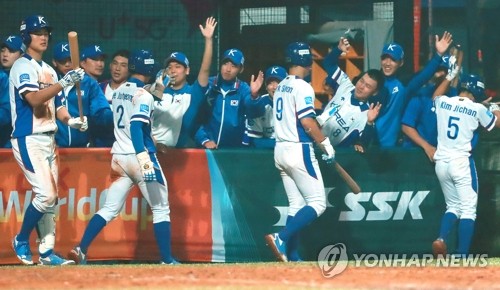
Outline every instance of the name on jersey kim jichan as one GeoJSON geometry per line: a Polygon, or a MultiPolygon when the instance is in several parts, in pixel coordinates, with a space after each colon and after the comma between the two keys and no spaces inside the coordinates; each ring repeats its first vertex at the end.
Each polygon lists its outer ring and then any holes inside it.
{"type": "Polygon", "coordinates": [[[464,106],[457,106],[454,108],[454,110],[452,105],[446,102],[442,102],[440,105],[441,110],[442,109],[449,110],[451,111],[453,109],[453,113],[454,112],[468,115],[476,117],[475,116],[477,115],[477,111],[471,109],[464,106]]]}

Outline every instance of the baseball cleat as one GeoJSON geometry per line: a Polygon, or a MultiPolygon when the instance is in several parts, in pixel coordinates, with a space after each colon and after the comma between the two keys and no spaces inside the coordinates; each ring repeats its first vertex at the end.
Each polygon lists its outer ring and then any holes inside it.
{"type": "Polygon", "coordinates": [[[173,259],[169,262],[167,262],[161,261],[160,264],[163,265],[180,265],[181,263],[175,259],[171,258],[173,259]]]}
{"type": "Polygon", "coordinates": [[[446,244],[443,239],[439,238],[432,243],[432,246],[433,254],[436,258],[440,257],[444,257],[447,253],[447,248],[446,244]]]}
{"type": "Polygon", "coordinates": [[[68,253],[68,257],[72,260],[77,264],[83,265],[87,264],[86,255],[86,254],[82,252],[80,247],[78,246],[76,247],[75,247],[68,253]]]}
{"type": "Polygon", "coordinates": [[[65,259],[54,253],[53,253],[48,256],[44,258],[40,257],[39,260],[40,264],[38,265],[47,266],[60,266],[71,265],[75,265],[75,261],[65,259]]]}
{"type": "Polygon", "coordinates": [[[17,235],[13,238],[12,242],[12,246],[17,257],[23,264],[28,265],[33,265],[32,254],[30,248],[29,241],[17,241],[17,235]]]}
{"type": "Polygon", "coordinates": [[[288,262],[288,260],[286,254],[286,246],[285,242],[280,239],[278,233],[273,233],[275,234],[269,234],[265,236],[266,243],[269,248],[270,248],[277,259],[282,262],[288,262]]]}

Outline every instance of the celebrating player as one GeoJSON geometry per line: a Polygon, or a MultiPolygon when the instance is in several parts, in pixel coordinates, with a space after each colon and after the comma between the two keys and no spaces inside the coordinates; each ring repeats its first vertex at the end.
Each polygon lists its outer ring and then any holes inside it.
{"type": "Polygon", "coordinates": [[[42,57],[48,46],[52,29],[45,18],[40,15],[33,15],[26,18],[22,23],[20,29],[23,40],[27,47],[25,55],[16,61],[11,69],[10,80],[10,100],[13,129],[12,136],[12,144],[14,156],[25,176],[32,186],[35,197],[26,209],[20,232],[13,238],[12,243],[17,258],[24,264],[29,265],[33,264],[29,241],[30,234],[38,223],[38,228],[41,239],[39,246],[40,264],[45,265],[63,265],[74,264],[73,261],[63,259],[54,253],[55,235],[55,211],[58,195],[58,165],[54,135],[57,128],[55,117],[70,127],[84,131],[88,128],[86,118],[82,121],[78,118],[72,118],[57,96],[62,90],[70,87],[83,79],[84,71],[80,68],[69,71],[61,80],[57,81],[57,75],[53,68],[43,61],[42,57]]]}
{"type": "Polygon", "coordinates": [[[153,121],[153,136],[157,142],[158,148],[164,150],[164,146],[171,147],[194,147],[193,137],[199,126],[197,116],[205,96],[208,85],[213,48],[213,36],[217,23],[213,17],[208,17],[204,28],[201,24],[199,27],[202,34],[205,39],[205,47],[202,61],[196,82],[192,85],[187,84],[187,76],[190,70],[188,58],[181,52],[173,52],[166,60],[166,64],[165,71],[170,79],[170,85],[162,90],[162,100],[155,102],[155,115],[153,121]]]}
{"type": "Polygon", "coordinates": [[[451,81],[457,74],[460,69],[459,65],[454,68],[450,69],[446,77],[434,94],[434,101],[437,118],[437,128],[438,144],[434,159],[436,163],[435,170],[443,192],[446,204],[446,211],[442,218],[439,236],[432,244],[433,253],[437,256],[447,254],[446,242],[450,231],[458,220],[458,247],[455,253],[463,258],[468,255],[474,229],[478,196],[478,181],[476,167],[470,151],[474,148],[473,140],[480,125],[490,131],[495,127],[500,127],[500,112],[497,104],[491,105],[489,111],[481,102],[485,101],[484,84],[482,79],[475,75],[467,75],[461,78],[457,96],[448,98],[442,95],[448,87],[451,81]]]}
{"type": "Polygon", "coordinates": [[[310,74],[312,63],[312,55],[308,44],[301,42],[294,42],[288,45],[286,52],[286,61],[289,66],[289,74],[279,85],[275,93],[273,101],[273,107],[276,145],[274,151],[275,165],[280,172],[289,202],[288,215],[286,225],[280,232],[266,235],[265,240],[279,261],[299,260],[298,249],[298,235],[300,231],[323,213],[326,207],[326,196],[322,177],[313,147],[313,141],[317,143],[323,152],[323,160],[333,161],[335,152],[328,138],[323,135],[315,119],[314,102],[315,96],[312,86],[302,79],[310,74]]]}
{"type": "MultiPolygon", "coordinates": [[[[379,71],[373,69],[363,73],[359,76],[355,86],[348,77],[338,66],[334,60],[330,63],[331,68],[331,72],[326,79],[326,84],[336,92],[333,97],[326,106],[322,114],[318,116],[317,120],[322,129],[323,134],[328,137],[334,146],[352,146],[360,142],[366,144],[374,134],[374,122],[380,111],[382,104],[378,103],[370,103],[373,96],[377,95],[380,88],[383,88],[384,80],[383,74],[379,71]]],[[[337,57],[343,52],[347,53],[350,46],[348,42],[345,38],[341,37],[337,47],[333,48],[331,54],[337,57]]],[[[333,57],[330,54],[325,60],[333,57]]]]}
{"type": "MultiPolygon", "coordinates": [[[[254,100],[256,104],[249,107],[247,111],[246,134],[249,140],[247,141],[248,145],[258,148],[274,148],[275,146],[274,126],[273,103],[273,98],[279,83],[288,75],[286,69],[280,66],[270,66],[264,74],[267,94],[261,96],[254,100]]],[[[252,78],[252,84],[254,81],[252,78]]]]}
{"type": "Polygon", "coordinates": [[[161,258],[161,264],[174,264],[179,263],[172,258],[170,240],[171,233],[167,183],[155,153],[156,151],[151,134],[151,118],[154,106],[153,96],[142,87],[149,81],[154,69],[154,60],[152,54],[147,50],[140,50],[132,53],[129,62],[129,68],[132,73],[131,78],[123,85],[118,88],[113,96],[114,120],[114,129],[116,140],[111,151],[113,155],[111,169],[118,177],[110,186],[104,205],[91,219],[78,246],[74,247],[68,255],[78,264],[86,264],[88,247],[103,228],[118,215],[124,204],[127,196],[134,184],[138,185],[142,194],[150,206],[153,214],[153,223],[154,231],[161,258]]]}

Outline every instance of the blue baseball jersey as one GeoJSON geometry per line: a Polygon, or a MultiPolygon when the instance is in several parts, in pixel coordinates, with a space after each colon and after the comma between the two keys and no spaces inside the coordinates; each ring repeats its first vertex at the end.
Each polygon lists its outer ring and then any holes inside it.
{"type": "MultiPolygon", "coordinates": [[[[83,115],[87,117],[89,124],[89,130],[84,132],[70,127],[57,119],[58,130],[56,137],[56,143],[61,147],[86,147],[90,140],[93,133],[99,130],[113,127],[113,114],[103,93],[96,80],[86,74],[80,84],[80,90],[81,94],[83,115]]],[[[64,96],[63,103],[66,107],[70,115],[74,117],[79,116],[78,101],[77,93],[75,87],[68,87],[63,92],[64,96]]]]}
{"type": "Polygon", "coordinates": [[[245,131],[246,109],[251,99],[249,86],[246,82],[236,79],[235,81],[227,82],[218,77],[211,77],[209,80],[209,87],[206,100],[204,107],[208,120],[201,125],[195,135],[195,141],[200,145],[210,140],[214,141],[219,147],[241,147],[245,131]]]}
{"type": "Polygon", "coordinates": [[[13,128],[12,137],[17,138],[27,136],[35,133],[54,132],[58,129],[55,121],[56,109],[62,105],[60,97],[56,97],[37,107],[32,107],[24,98],[23,94],[29,92],[35,92],[55,84],[58,80],[57,74],[53,68],[43,61],[38,62],[27,54],[24,55],[13,63],[9,78],[10,83],[9,88],[11,111],[11,117],[13,128]]]}
{"type": "Polygon", "coordinates": [[[0,69],[0,148],[10,148],[10,135],[12,131],[11,122],[10,100],[9,93],[9,77],[4,71],[0,69]]]}
{"type": "MultiPolygon", "coordinates": [[[[401,123],[404,125],[414,128],[426,142],[435,147],[437,146],[437,120],[432,97],[436,87],[432,83],[421,88],[417,96],[411,98],[405,110],[401,123]]],[[[403,143],[403,147],[415,147],[417,146],[412,140],[405,136],[403,143]]]]}
{"type": "Polygon", "coordinates": [[[387,102],[382,106],[380,115],[379,115],[375,124],[379,143],[381,147],[392,147],[397,146],[397,142],[401,131],[401,121],[404,110],[404,107],[408,100],[409,96],[414,96],[419,89],[431,79],[434,73],[443,59],[437,54],[436,54],[429,62],[424,69],[412,78],[407,87],[406,88],[396,76],[386,77],[384,85],[389,95],[387,102]]]}
{"type": "Polygon", "coordinates": [[[192,142],[195,133],[199,126],[198,115],[208,87],[201,87],[197,80],[193,85],[185,84],[180,90],[175,90],[170,87],[166,87],[161,101],[155,101],[155,109],[152,128],[153,132],[153,136],[157,142],[169,146],[181,148],[190,146],[192,142]]]}

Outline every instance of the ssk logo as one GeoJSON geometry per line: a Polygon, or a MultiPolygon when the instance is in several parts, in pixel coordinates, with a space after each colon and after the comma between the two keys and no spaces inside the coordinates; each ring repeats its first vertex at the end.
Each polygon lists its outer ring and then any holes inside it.
{"type": "Polygon", "coordinates": [[[403,220],[408,211],[413,220],[424,219],[420,210],[420,206],[423,201],[430,192],[431,191],[417,191],[414,195],[414,191],[404,191],[402,192],[361,192],[358,194],[350,193],[346,195],[344,201],[349,210],[340,212],[339,221],[360,221],[364,220],[368,221],[395,220],[403,220]],[[375,210],[366,210],[367,206],[371,209],[375,206],[375,210]],[[373,206],[370,205],[370,201],[373,206]],[[398,201],[396,206],[396,201],[398,201]]]}

